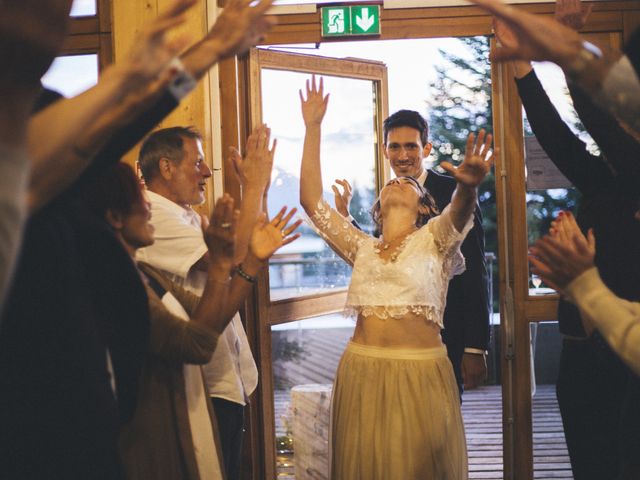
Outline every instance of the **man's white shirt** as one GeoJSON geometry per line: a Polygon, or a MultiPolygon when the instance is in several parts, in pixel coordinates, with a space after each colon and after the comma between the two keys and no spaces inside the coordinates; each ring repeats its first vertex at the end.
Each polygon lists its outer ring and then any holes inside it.
{"type": "MultiPolygon", "coordinates": [[[[155,243],[137,251],[136,259],[147,263],[165,272],[173,281],[198,295],[202,294],[206,281],[206,273],[192,268],[207,251],[202,232],[200,216],[192,209],[181,206],[154,192],[147,191],[152,213],[151,222],[155,228],[155,243]]],[[[202,368],[210,396],[221,398],[244,405],[247,399],[257,386],[258,373],[239,314],[236,314],[219,339],[216,349],[210,362],[202,368]]]]}

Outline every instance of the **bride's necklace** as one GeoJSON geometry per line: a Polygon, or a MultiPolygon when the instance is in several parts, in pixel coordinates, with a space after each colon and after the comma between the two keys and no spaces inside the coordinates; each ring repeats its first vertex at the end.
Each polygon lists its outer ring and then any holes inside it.
{"type": "Polygon", "coordinates": [[[395,246],[394,251],[390,255],[389,259],[391,262],[395,262],[400,254],[403,250],[407,240],[411,233],[415,232],[417,229],[417,227],[413,226],[405,232],[399,235],[392,240],[388,242],[380,239],[374,249],[375,254],[381,254],[381,251],[386,251],[395,246]]]}

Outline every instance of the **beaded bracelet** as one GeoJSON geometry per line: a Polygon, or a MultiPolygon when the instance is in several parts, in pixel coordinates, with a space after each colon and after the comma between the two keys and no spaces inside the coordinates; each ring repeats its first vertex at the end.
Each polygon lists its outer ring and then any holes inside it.
{"type": "Polygon", "coordinates": [[[250,283],[256,283],[257,279],[257,277],[251,276],[245,272],[242,268],[242,264],[239,264],[234,270],[237,274],[245,280],[250,283]]]}

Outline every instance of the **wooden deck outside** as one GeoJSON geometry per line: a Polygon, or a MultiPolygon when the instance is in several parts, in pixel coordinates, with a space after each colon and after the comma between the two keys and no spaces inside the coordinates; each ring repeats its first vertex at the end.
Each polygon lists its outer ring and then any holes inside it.
{"type": "MultiPolygon", "coordinates": [[[[470,479],[502,480],[503,476],[502,437],[502,411],[501,386],[492,385],[465,392],[462,405],[468,449],[470,479]]],[[[297,360],[279,363],[276,374],[280,376],[280,380],[292,385],[316,383],[326,384],[332,382],[339,358],[351,334],[351,329],[328,329],[324,330],[299,330],[276,333],[285,336],[288,340],[297,342],[303,349],[303,356],[297,360]]],[[[534,461],[534,479],[573,479],[559,412],[555,395],[555,388],[551,385],[538,385],[533,401],[534,461]]],[[[290,395],[288,388],[275,392],[276,436],[282,438],[286,437],[286,429],[283,420],[287,413],[290,395]]],[[[278,478],[284,480],[294,479],[294,454],[284,452],[278,456],[278,478]]]]}

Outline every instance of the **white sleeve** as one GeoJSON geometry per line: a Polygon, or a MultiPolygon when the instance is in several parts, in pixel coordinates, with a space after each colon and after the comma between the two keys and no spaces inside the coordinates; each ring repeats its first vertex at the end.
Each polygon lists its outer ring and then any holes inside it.
{"type": "Polygon", "coordinates": [[[460,246],[470,230],[473,228],[474,220],[473,214],[470,216],[465,225],[462,232],[458,231],[453,223],[451,211],[451,206],[447,205],[441,214],[430,220],[424,228],[429,228],[434,238],[434,241],[439,252],[444,255],[445,259],[444,267],[446,272],[450,278],[465,271],[465,260],[460,250],[460,246]]]}
{"type": "Polygon", "coordinates": [[[178,221],[175,217],[164,215],[153,215],[151,222],[155,228],[155,241],[153,245],[139,250],[136,256],[137,261],[142,261],[171,274],[181,277],[186,278],[192,268],[208,251],[201,229],[178,221]]]}
{"type": "Polygon", "coordinates": [[[310,218],[317,231],[335,252],[351,265],[353,265],[357,251],[364,241],[370,238],[369,235],[358,229],[322,199],[321,198],[310,218]]]}
{"type": "Polygon", "coordinates": [[[452,250],[459,246],[465,238],[468,233],[473,227],[474,216],[471,214],[464,227],[462,232],[458,231],[453,223],[451,208],[450,204],[444,208],[441,214],[430,220],[427,225],[431,225],[431,231],[434,237],[436,244],[441,252],[452,250]]]}
{"type": "Polygon", "coordinates": [[[2,305],[6,292],[9,288],[22,237],[23,227],[26,220],[26,194],[30,165],[25,151],[10,148],[0,145],[0,305],[2,305]]]}
{"type": "Polygon", "coordinates": [[[596,267],[586,271],[569,284],[567,291],[570,298],[578,307],[581,313],[592,322],[611,347],[636,374],[640,374],[640,303],[627,301],[618,297],[602,282],[596,267]]]}

